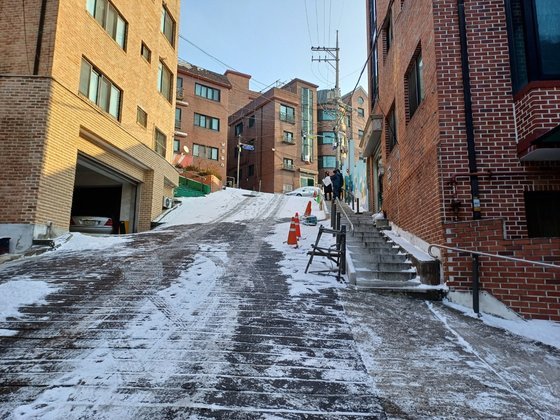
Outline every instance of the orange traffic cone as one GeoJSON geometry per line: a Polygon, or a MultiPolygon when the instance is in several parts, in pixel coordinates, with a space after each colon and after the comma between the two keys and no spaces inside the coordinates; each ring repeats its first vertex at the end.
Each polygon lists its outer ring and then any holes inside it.
{"type": "Polygon", "coordinates": [[[311,215],[311,201],[309,201],[305,211],[304,216],[306,217],[311,215]]]}
{"type": "Polygon", "coordinates": [[[299,221],[299,216],[297,212],[296,213],[294,219],[295,225],[295,229],[297,238],[301,238],[301,233],[299,221]]]}
{"type": "Polygon", "coordinates": [[[287,241],[288,245],[296,245],[297,248],[298,244],[296,230],[294,219],[295,218],[292,218],[290,228],[288,237],[287,241]]]}

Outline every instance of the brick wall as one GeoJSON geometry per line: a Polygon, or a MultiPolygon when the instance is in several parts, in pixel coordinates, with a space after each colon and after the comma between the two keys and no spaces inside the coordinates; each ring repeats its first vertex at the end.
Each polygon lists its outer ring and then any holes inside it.
{"type": "MultiPolygon", "coordinates": [[[[171,159],[171,149],[174,127],[174,104],[157,91],[158,65],[161,59],[173,72],[177,62],[176,48],[160,32],[161,4],[145,1],[134,3],[118,0],[112,2],[129,24],[125,49],[120,48],[85,8],[85,2],[78,0],[63,2],[52,1],[47,3],[40,71],[44,78],[29,75],[33,68],[40,1],[21,2],[8,0],[2,3],[4,13],[0,18],[0,75],[0,164],[2,168],[0,172],[0,222],[40,225],[52,220],[57,233],[68,228],[78,153],[86,154],[143,184],[139,191],[138,228],[142,230],[150,229],[150,221],[162,212],[162,197],[171,195],[179,176],[173,167],[154,151],[154,132],[156,127],[167,135],[167,158],[171,159]],[[81,61],[83,56],[92,61],[117,86],[122,89],[121,117],[119,122],[78,93],[81,61]],[[144,127],[136,122],[136,106],[141,106],[148,114],[148,126],[144,127]],[[152,59],[149,63],[139,54],[142,41],[152,50],[152,59]]],[[[179,0],[169,0],[166,5],[178,23],[179,0]]]]}
{"type": "MultiPolygon", "coordinates": [[[[202,156],[193,156],[193,165],[203,169],[209,169],[220,175],[223,183],[226,184],[227,153],[226,146],[228,133],[229,99],[231,87],[198,77],[179,67],[178,75],[183,78],[183,86],[184,102],[188,103],[188,107],[177,103],[177,108],[182,109],[182,117],[179,131],[187,133],[188,137],[176,137],[181,141],[179,152],[183,152],[183,146],[187,146],[192,154],[193,150],[193,143],[218,149],[218,160],[208,159],[202,156]],[[219,131],[212,130],[194,125],[194,113],[200,114],[219,119],[219,131]],[[220,102],[195,95],[195,83],[220,90],[220,102]]],[[[248,121],[244,121],[245,127],[248,121]]]]}
{"type": "Polygon", "coordinates": [[[519,142],[528,139],[533,140],[541,134],[557,126],[559,121],[560,87],[556,86],[543,87],[538,84],[531,84],[515,97],[516,101],[515,106],[519,142]]]}
{"type": "MultiPolygon", "coordinates": [[[[560,321],[560,269],[547,268],[520,262],[509,261],[490,257],[480,256],[480,289],[488,292],[519,314],[528,318],[560,321]]],[[[446,246],[471,250],[552,264],[560,266],[560,238],[542,238],[504,239],[503,221],[499,219],[480,220],[445,225],[446,246]]],[[[444,275],[448,280],[447,285],[454,290],[461,291],[470,290],[472,282],[472,262],[469,254],[448,251],[444,253],[444,275]]]]}
{"type": "MultiPolygon", "coordinates": [[[[457,107],[461,102],[445,105],[454,108],[441,116],[439,112],[438,96],[446,94],[445,87],[439,92],[440,61],[455,60],[453,42],[443,38],[434,41],[434,27],[443,23],[433,18],[432,1],[420,0],[412,2],[404,2],[402,8],[400,2],[377,1],[378,29],[383,26],[391,3],[391,9],[394,39],[391,48],[383,54],[383,42],[379,42],[379,98],[372,113],[387,117],[390,109],[395,107],[397,144],[390,150],[385,146],[389,133],[385,123],[381,137],[383,161],[385,172],[383,176],[383,209],[391,221],[403,229],[413,233],[428,242],[438,242],[441,237],[441,218],[442,210],[440,176],[441,171],[437,148],[440,137],[440,127],[448,127],[457,125],[457,107]],[[411,119],[408,115],[405,88],[405,77],[411,62],[420,48],[424,66],[424,98],[411,119]],[[441,58],[440,51],[445,51],[450,57],[441,58]]],[[[455,80],[450,74],[451,69],[441,69],[451,81],[455,80]]],[[[454,92],[457,88],[452,86],[450,90],[454,92]]]]}
{"type": "MultiPolygon", "coordinates": [[[[381,0],[377,2],[378,28],[382,27],[391,5],[394,38],[391,48],[382,55],[383,41],[379,47],[379,98],[373,112],[385,116],[393,106],[396,117],[397,144],[391,149],[384,144],[383,159],[385,167],[383,208],[394,223],[428,242],[436,242],[442,239],[442,223],[472,220],[472,203],[467,146],[457,0],[419,1],[399,3],[381,0]],[[413,116],[407,119],[406,72],[417,49],[422,52],[425,96],[413,116]]],[[[506,18],[503,0],[484,0],[465,3],[475,145],[482,218],[502,218],[505,222],[507,235],[512,238],[527,237],[525,215],[524,192],[534,190],[556,190],[560,188],[560,173],[558,165],[540,162],[522,163],[518,157],[517,142],[522,136],[553,127],[560,112],[559,87],[536,86],[516,98],[512,95],[506,18]]],[[[385,124],[381,143],[388,137],[387,123],[385,124]]]]}
{"type": "Polygon", "coordinates": [[[51,88],[51,82],[49,78],[5,76],[0,76],[0,143],[1,150],[0,157],[0,219],[6,223],[13,223],[20,224],[33,222],[36,216],[39,187],[42,172],[44,145],[47,127],[47,115],[45,111],[48,105],[51,88]]]}

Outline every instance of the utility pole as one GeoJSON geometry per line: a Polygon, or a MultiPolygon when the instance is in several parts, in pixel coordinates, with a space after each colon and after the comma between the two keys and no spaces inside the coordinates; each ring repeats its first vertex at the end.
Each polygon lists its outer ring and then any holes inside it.
{"type": "Polygon", "coordinates": [[[237,180],[236,180],[238,190],[240,187],[240,182],[239,178],[240,174],[240,162],[241,150],[244,149],[242,150],[254,151],[255,149],[254,145],[243,143],[241,141],[241,134],[238,135],[237,150],[237,180]]]}
{"type": "Polygon", "coordinates": [[[340,169],[341,167],[341,156],[342,138],[346,134],[342,129],[344,116],[341,110],[342,105],[341,102],[341,94],[339,84],[339,53],[338,30],[336,32],[336,47],[311,47],[311,50],[315,52],[324,52],[328,54],[323,57],[316,58],[312,57],[312,61],[326,62],[334,68],[335,72],[335,93],[333,101],[335,106],[337,126],[334,129],[337,143],[336,154],[336,167],[340,169]],[[333,60],[335,64],[332,64],[333,60]]]}
{"type": "Polygon", "coordinates": [[[237,187],[239,190],[240,186],[239,178],[240,170],[240,165],[241,145],[241,135],[238,135],[237,150],[237,168],[236,181],[237,187]]]}

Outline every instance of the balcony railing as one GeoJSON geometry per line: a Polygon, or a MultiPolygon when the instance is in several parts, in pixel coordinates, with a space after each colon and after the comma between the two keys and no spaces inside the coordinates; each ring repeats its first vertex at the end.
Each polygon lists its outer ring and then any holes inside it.
{"type": "Polygon", "coordinates": [[[282,165],[282,169],[290,171],[295,171],[295,166],[293,164],[289,163],[283,163],[282,165]]]}
{"type": "Polygon", "coordinates": [[[183,88],[177,88],[176,91],[176,99],[179,100],[183,100],[184,98],[184,93],[183,88]]]}
{"type": "Polygon", "coordinates": [[[290,137],[286,136],[282,136],[281,139],[282,142],[288,144],[295,144],[295,141],[293,136],[290,137]]]}

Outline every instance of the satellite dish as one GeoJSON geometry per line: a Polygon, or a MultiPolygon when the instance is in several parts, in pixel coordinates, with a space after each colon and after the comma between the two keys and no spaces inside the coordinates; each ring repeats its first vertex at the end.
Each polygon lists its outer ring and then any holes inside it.
{"type": "Polygon", "coordinates": [[[183,148],[184,152],[188,154],[189,152],[189,148],[185,145],[183,148]]]}

